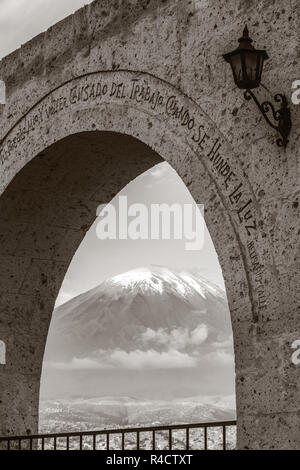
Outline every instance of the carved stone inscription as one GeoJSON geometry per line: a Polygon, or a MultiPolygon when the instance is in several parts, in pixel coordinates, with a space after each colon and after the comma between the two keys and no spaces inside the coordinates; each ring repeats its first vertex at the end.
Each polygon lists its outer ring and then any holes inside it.
{"type": "Polygon", "coordinates": [[[263,275],[264,269],[258,262],[255,246],[257,235],[257,224],[253,201],[248,188],[245,179],[240,170],[233,160],[229,161],[226,141],[220,136],[216,135],[215,128],[205,114],[190,100],[162,81],[148,75],[125,72],[100,72],[75,79],[57,89],[47,96],[25,116],[19,124],[15,126],[1,144],[0,151],[0,164],[5,164],[10,158],[34,132],[45,132],[44,126],[64,113],[70,115],[74,110],[78,111],[103,104],[116,103],[140,108],[150,116],[158,116],[171,126],[177,128],[176,132],[183,134],[188,144],[195,152],[197,156],[206,167],[216,182],[223,200],[228,208],[233,214],[237,225],[244,231],[246,240],[245,251],[249,261],[249,266],[254,275],[258,293],[257,297],[258,309],[265,308],[266,302],[264,291],[263,275]]]}

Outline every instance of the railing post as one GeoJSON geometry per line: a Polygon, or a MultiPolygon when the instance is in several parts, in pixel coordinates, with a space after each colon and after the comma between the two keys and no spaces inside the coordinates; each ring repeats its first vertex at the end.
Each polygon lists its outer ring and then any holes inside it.
{"type": "Polygon", "coordinates": [[[223,425],[223,450],[226,450],[226,427],[227,426],[223,425]]]}
{"type": "Polygon", "coordinates": [[[186,431],[186,450],[189,450],[189,429],[187,426],[186,431]]]}
{"type": "Polygon", "coordinates": [[[169,450],[172,450],[172,430],[170,427],[169,432],[169,450]]]}
{"type": "Polygon", "coordinates": [[[152,450],[156,450],[156,434],[154,429],[153,428],[152,435],[152,450]]]}
{"type": "Polygon", "coordinates": [[[207,428],[205,425],[204,430],[204,449],[206,450],[208,449],[207,442],[207,428]]]}

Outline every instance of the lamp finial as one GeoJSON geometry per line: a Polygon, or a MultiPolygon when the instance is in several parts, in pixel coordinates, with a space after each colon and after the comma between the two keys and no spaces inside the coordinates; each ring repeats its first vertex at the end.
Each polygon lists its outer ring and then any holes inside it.
{"type": "Polygon", "coordinates": [[[243,35],[239,40],[239,48],[248,49],[254,49],[253,45],[251,43],[253,42],[251,38],[249,36],[249,31],[247,26],[246,24],[243,31],[243,35]]]}

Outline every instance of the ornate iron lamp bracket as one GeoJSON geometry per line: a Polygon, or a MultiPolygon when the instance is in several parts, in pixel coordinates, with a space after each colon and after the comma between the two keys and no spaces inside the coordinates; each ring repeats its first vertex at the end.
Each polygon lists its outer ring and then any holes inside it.
{"type": "Polygon", "coordinates": [[[267,123],[278,132],[282,135],[275,141],[279,147],[286,147],[292,124],[291,123],[291,119],[290,110],[287,104],[287,100],[285,95],[281,94],[277,94],[273,97],[276,103],[281,103],[280,108],[276,110],[274,106],[271,102],[267,101],[260,103],[254,93],[248,88],[244,93],[245,99],[249,101],[252,98],[258,107],[267,123]],[[275,123],[269,118],[270,113],[275,123]]]}

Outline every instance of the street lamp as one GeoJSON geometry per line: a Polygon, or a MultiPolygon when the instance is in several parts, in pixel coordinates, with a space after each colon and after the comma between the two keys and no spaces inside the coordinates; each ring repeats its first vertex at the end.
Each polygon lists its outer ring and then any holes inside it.
{"type": "Polygon", "coordinates": [[[277,139],[277,145],[285,147],[288,142],[288,138],[291,128],[291,120],[290,111],[287,102],[286,96],[282,94],[276,94],[274,97],[275,102],[280,104],[280,108],[276,110],[272,102],[266,101],[260,104],[252,89],[259,87],[261,83],[261,78],[264,62],[269,58],[265,50],[256,50],[252,44],[252,40],[249,36],[248,28],[245,26],[242,37],[239,40],[239,47],[233,51],[223,55],[224,59],[230,64],[232,69],[234,80],[238,88],[245,90],[244,96],[248,101],[252,98],[258,107],[268,124],[280,133],[281,137],[277,139]],[[270,111],[275,123],[270,120],[269,116],[270,111]]]}

